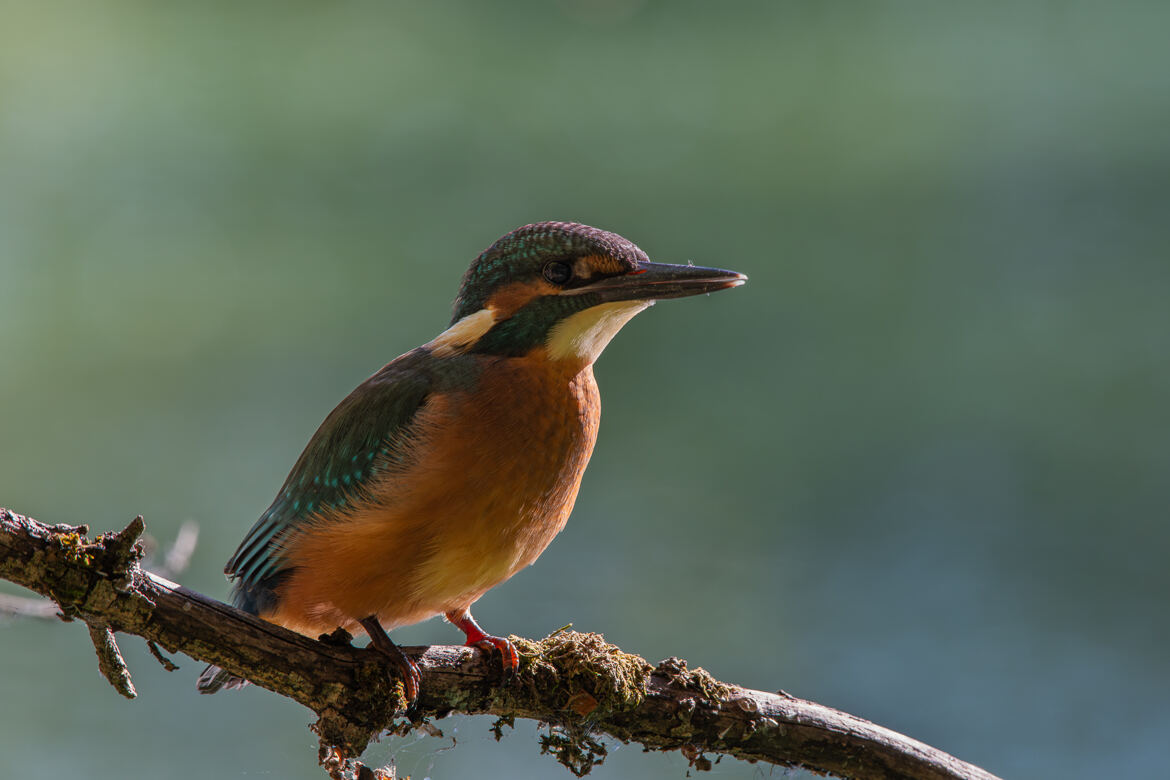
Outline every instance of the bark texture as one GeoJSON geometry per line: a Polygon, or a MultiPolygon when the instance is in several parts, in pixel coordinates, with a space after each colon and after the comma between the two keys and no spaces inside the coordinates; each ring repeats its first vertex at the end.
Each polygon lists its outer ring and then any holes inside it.
{"type": "Polygon", "coordinates": [[[86,526],[48,526],[0,508],[0,576],[56,601],[63,618],[85,620],[98,653],[100,670],[122,695],[133,697],[134,688],[115,641],[115,632],[137,635],[159,647],[219,666],[300,703],[316,713],[322,764],[333,778],[378,776],[357,761],[369,742],[381,733],[436,728],[428,722],[453,713],[496,715],[495,733],[519,716],[551,725],[540,746],[579,776],[604,759],[603,735],[657,750],[680,750],[697,770],[710,768],[710,755],[724,755],[850,778],[903,778],[909,780],[996,780],[992,774],[924,744],[854,716],[809,701],[725,684],[673,657],[655,666],[604,641],[600,635],[562,631],[537,642],[513,637],[522,658],[517,676],[503,682],[496,661],[471,648],[444,646],[402,648],[420,667],[423,691],[409,717],[402,710],[401,686],[391,665],[377,652],[352,646],[344,631],[316,641],[256,618],[141,569],[136,541],[144,526],[138,517],[125,530],[89,540],[86,526]]]}

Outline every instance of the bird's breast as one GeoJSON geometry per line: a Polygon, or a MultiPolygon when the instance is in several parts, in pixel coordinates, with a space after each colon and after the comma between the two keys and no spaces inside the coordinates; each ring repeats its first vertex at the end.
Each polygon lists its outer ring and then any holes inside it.
{"type": "MultiPolygon", "coordinates": [[[[421,422],[424,431],[418,452],[418,471],[400,482],[405,492],[429,505],[429,527],[443,529],[443,537],[434,539],[434,546],[457,558],[466,555],[485,559],[481,565],[508,569],[508,573],[534,560],[566,522],[596,439],[599,416],[599,394],[590,368],[569,376],[534,359],[496,359],[485,369],[475,390],[438,397],[421,422]]],[[[436,567],[446,557],[440,551],[434,557],[436,567]]]]}
{"type": "Polygon", "coordinates": [[[574,371],[535,356],[520,358],[487,358],[473,387],[431,394],[413,425],[410,444],[401,463],[389,465],[370,488],[366,501],[342,517],[307,534],[295,554],[299,570],[291,583],[290,601],[319,602],[319,612],[359,618],[376,613],[388,627],[406,624],[471,604],[484,592],[534,561],[563,527],[572,508],[597,435],[601,402],[590,366],[574,371]]]}

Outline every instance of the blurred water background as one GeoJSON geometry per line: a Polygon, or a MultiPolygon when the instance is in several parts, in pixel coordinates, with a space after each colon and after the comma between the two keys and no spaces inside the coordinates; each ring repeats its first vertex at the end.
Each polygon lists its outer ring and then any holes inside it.
{"type": "MultiPolygon", "coordinates": [[[[539,637],[571,621],[653,661],[677,654],[727,680],[815,699],[877,721],[1012,778],[1158,777],[1169,761],[1170,332],[1170,4],[1158,2],[781,2],[735,3],[568,0],[552,3],[0,2],[0,504],[43,520],[117,529],[138,512],[162,541],[195,519],[203,536],[183,584],[223,598],[221,567],[324,415],[365,375],[445,328],[460,275],[478,251],[512,227],[546,218],[582,221],[625,234],[659,260],[734,267],[752,278],[743,290],[659,305],[626,327],[597,365],[605,409],[599,443],[571,523],[539,562],[480,601],[475,614],[489,630],[539,637]]],[[[133,637],[123,641],[141,696],[125,702],[100,677],[82,625],[24,620],[0,624],[0,777],[320,778],[308,711],[263,691],[197,697],[194,660],[168,675],[133,637]]],[[[444,738],[387,739],[367,755],[417,778],[569,776],[538,748],[529,723],[496,745],[486,719],[451,719],[444,738]]],[[[685,760],[615,745],[596,778],[682,778],[685,760]]],[[[395,633],[405,643],[456,642],[458,631],[435,621],[395,633]]],[[[723,760],[713,777],[799,776],[723,760]]]]}

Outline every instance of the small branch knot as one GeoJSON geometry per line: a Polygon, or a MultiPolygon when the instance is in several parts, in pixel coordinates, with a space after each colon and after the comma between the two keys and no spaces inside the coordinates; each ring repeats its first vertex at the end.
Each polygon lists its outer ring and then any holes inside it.
{"type": "Polygon", "coordinates": [[[133,700],[137,695],[130,673],[117,644],[112,630],[107,626],[96,622],[86,624],[98,658],[99,670],[120,695],[133,700]]]}
{"type": "Polygon", "coordinates": [[[136,563],[143,557],[142,547],[136,544],[145,527],[142,515],[137,515],[122,531],[104,534],[98,538],[97,542],[105,553],[106,572],[111,575],[123,575],[136,563]]]}

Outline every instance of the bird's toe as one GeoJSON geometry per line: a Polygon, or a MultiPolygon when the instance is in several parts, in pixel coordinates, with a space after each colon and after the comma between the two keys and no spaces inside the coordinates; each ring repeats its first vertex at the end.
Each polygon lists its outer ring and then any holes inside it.
{"type": "Polygon", "coordinates": [[[519,657],[516,647],[509,639],[502,637],[487,635],[473,642],[467,642],[468,646],[477,647],[489,653],[499,650],[501,656],[503,672],[506,679],[515,674],[518,669],[519,657]]]}

